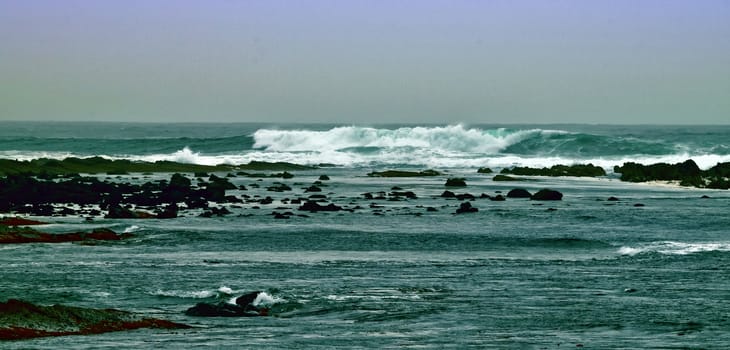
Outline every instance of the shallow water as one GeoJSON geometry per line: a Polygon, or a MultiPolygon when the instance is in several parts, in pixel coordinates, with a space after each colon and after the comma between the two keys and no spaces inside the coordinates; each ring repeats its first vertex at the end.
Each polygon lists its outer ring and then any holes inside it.
{"type": "Polygon", "coordinates": [[[382,179],[365,177],[366,169],[330,168],[298,173],[292,180],[233,178],[235,184],[259,183],[261,188],[231,194],[270,195],[278,200],[257,210],[247,203],[223,218],[199,218],[193,215],[171,220],[95,220],[90,223],[75,217],[44,218],[55,224],[42,228],[55,233],[103,226],[134,233],[135,237],[125,241],[94,244],[33,244],[0,246],[0,299],[20,298],[37,303],[123,309],[194,325],[190,330],[149,330],[4,342],[0,346],[9,349],[188,348],[199,347],[226,348],[575,348],[577,343],[592,348],[730,348],[730,273],[730,216],[730,192],[623,183],[615,179],[539,178],[520,184],[491,182],[491,175],[478,175],[472,170],[450,169],[451,174],[467,177],[468,187],[453,191],[492,194],[519,186],[532,191],[549,186],[565,194],[561,202],[539,202],[515,198],[499,203],[480,198],[471,203],[480,210],[474,214],[452,215],[461,201],[442,199],[443,178],[382,179]],[[226,300],[251,290],[265,290],[274,317],[244,318],[197,318],[184,315],[184,310],[202,301],[226,300]],[[282,204],[278,199],[297,196],[323,172],[332,178],[323,189],[336,205],[364,207],[351,213],[305,213],[309,216],[276,221],[270,214],[280,206],[299,214],[295,206],[282,204]],[[364,200],[360,193],[386,191],[395,185],[416,193],[419,199],[404,201],[364,200]],[[289,184],[295,191],[282,193],[266,192],[265,186],[275,181],[289,184]],[[622,199],[617,202],[605,201],[610,195],[622,199]],[[373,201],[384,208],[368,208],[373,201]]]}

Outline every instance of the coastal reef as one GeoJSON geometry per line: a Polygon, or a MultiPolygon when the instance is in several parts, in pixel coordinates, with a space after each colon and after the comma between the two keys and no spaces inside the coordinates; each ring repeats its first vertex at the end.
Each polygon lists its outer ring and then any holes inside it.
{"type": "Polygon", "coordinates": [[[98,309],[67,306],[62,305],[44,306],[37,305],[23,300],[10,299],[5,302],[0,302],[0,340],[16,340],[40,337],[75,335],[86,335],[146,328],[169,329],[181,329],[190,328],[190,326],[161,319],[151,318],[146,318],[140,315],[115,309],[98,309]]]}
{"type": "Polygon", "coordinates": [[[659,163],[648,165],[644,165],[631,162],[626,162],[621,166],[614,166],[614,172],[621,174],[620,180],[630,182],[665,181],[678,181],[681,186],[689,186],[702,188],[719,189],[726,189],[730,188],[730,163],[720,163],[707,170],[701,170],[693,160],[689,159],[681,163],[672,164],[664,163],[659,163]]]}
{"type": "Polygon", "coordinates": [[[54,243],[73,242],[96,241],[118,241],[132,236],[128,233],[120,235],[111,230],[103,228],[98,228],[88,232],[79,232],[55,234],[42,232],[32,228],[0,225],[0,244],[38,243],[54,243]]]}
{"type": "Polygon", "coordinates": [[[235,299],[235,303],[222,302],[214,303],[199,303],[185,311],[185,314],[189,316],[206,317],[244,317],[269,316],[269,309],[265,307],[256,305],[256,299],[262,291],[253,291],[245,294],[235,299]]]}

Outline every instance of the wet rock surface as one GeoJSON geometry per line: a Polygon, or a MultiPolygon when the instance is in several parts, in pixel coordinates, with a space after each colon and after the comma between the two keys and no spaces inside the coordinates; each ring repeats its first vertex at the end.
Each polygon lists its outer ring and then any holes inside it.
{"type": "Polygon", "coordinates": [[[60,305],[42,306],[15,299],[10,299],[0,305],[0,340],[16,340],[40,337],[75,335],[86,335],[110,332],[132,330],[142,328],[179,329],[191,328],[190,326],[161,319],[151,318],[146,318],[141,315],[114,309],[94,309],[60,305]]]}

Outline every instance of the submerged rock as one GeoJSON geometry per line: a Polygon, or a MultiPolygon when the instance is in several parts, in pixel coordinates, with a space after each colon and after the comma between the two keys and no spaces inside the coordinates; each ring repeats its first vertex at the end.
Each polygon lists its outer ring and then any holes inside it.
{"type": "Polygon", "coordinates": [[[243,295],[235,299],[235,304],[225,302],[211,303],[199,303],[185,311],[185,314],[189,316],[208,317],[245,317],[268,316],[270,310],[265,307],[257,307],[254,303],[261,291],[255,291],[243,295]]]}
{"type": "Polygon", "coordinates": [[[190,328],[190,326],[165,320],[152,318],[145,318],[139,315],[124,311],[112,309],[96,309],[75,307],[59,305],[47,306],[40,306],[22,300],[10,299],[4,303],[0,303],[0,340],[15,340],[39,337],[74,335],[85,335],[145,328],[178,329],[190,328]]]}

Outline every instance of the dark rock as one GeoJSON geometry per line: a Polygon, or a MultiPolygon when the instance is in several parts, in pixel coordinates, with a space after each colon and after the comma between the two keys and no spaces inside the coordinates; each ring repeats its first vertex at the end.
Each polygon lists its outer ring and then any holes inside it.
{"type": "Polygon", "coordinates": [[[119,206],[121,205],[115,204],[117,205],[110,205],[107,213],[106,218],[119,219],[133,219],[138,217],[134,212],[129,209],[119,206]]]}
{"type": "Polygon", "coordinates": [[[140,315],[113,309],[95,309],[65,306],[61,305],[45,306],[35,305],[21,300],[9,299],[8,301],[0,304],[0,340],[16,340],[40,337],[75,335],[85,335],[144,328],[179,329],[190,328],[190,326],[161,319],[145,318],[140,315]]]}
{"type": "Polygon", "coordinates": [[[656,181],[667,181],[678,180],[684,186],[690,186],[701,187],[705,184],[702,178],[703,173],[699,168],[694,161],[690,159],[682,163],[671,164],[661,163],[646,165],[630,162],[625,163],[621,166],[614,166],[614,172],[621,173],[620,179],[623,181],[635,182],[656,181]]]}
{"type": "Polygon", "coordinates": [[[711,197],[707,195],[704,195],[699,198],[703,199],[710,199],[711,197]]]}
{"type": "Polygon", "coordinates": [[[0,225],[9,226],[22,226],[39,225],[43,225],[47,224],[47,223],[39,221],[21,218],[19,217],[13,217],[11,218],[4,218],[0,221],[0,225]]]}
{"type": "Polygon", "coordinates": [[[414,192],[410,191],[405,191],[401,192],[396,191],[392,192],[389,195],[393,197],[405,197],[411,199],[417,199],[417,195],[414,192]]]}
{"type": "Polygon", "coordinates": [[[316,186],[313,185],[305,189],[305,193],[312,192],[321,192],[322,190],[322,189],[316,186]]]}
{"type": "Polygon", "coordinates": [[[280,183],[276,183],[272,186],[267,187],[267,191],[280,192],[289,191],[293,189],[289,186],[285,184],[280,183]]]}
{"type": "Polygon", "coordinates": [[[427,207],[426,210],[428,212],[438,212],[438,210],[436,208],[432,207],[427,207]]]}
{"type": "Polygon", "coordinates": [[[456,210],[455,214],[472,213],[478,212],[478,208],[473,207],[470,202],[465,202],[460,204],[460,207],[456,210]]]}
{"type": "Polygon", "coordinates": [[[80,232],[57,234],[50,234],[25,227],[23,228],[12,228],[0,230],[0,244],[36,243],[55,243],[70,242],[89,241],[93,240],[100,241],[117,241],[132,236],[128,234],[120,235],[111,230],[103,228],[99,228],[95,229],[90,232],[80,232]]]}
{"type": "Polygon", "coordinates": [[[268,310],[265,309],[261,310],[248,310],[247,308],[234,304],[230,304],[226,302],[220,302],[215,304],[207,303],[199,303],[185,311],[185,314],[189,316],[206,317],[249,317],[264,316],[268,315],[268,310]]]}
{"type": "Polygon", "coordinates": [[[364,193],[362,194],[364,198],[364,199],[368,200],[372,200],[373,199],[373,195],[370,193],[364,193]]]}
{"type": "Polygon", "coordinates": [[[388,171],[376,172],[372,172],[367,175],[373,177],[421,177],[438,176],[442,174],[438,172],[433,170],[426,170],[418,172],[409,171],[387,170],[388,171]]]}
{"type": "Polygon", "coordinates": [[[562,200],[563,194],[558,191],[547,189],[542,189],[531,196],[531,200],[562,200]]]}
{"type": "Polygon", "coordinates": [[[482,167],[477,170],[477,173],[486,174],[492,173],[493,172],[492,169],[486,167],[482,167]]]}
{"type": "Polygon", "coordinates": [[[445,198],[454,198],[456,197],[455,193],[447,190],[440,195],[440,197],[445,198]]]}
{"type": "Polygon", "coordinates": [[[589,164],[578,164],[569,166],[563,165],[555,165],[549,168],[514,167],[510,169],[506,168],[501,171],[502,174],[527,175],[528,176],[565,176],[588,177],[605,176],[606,174],[603,168],[589,164]]]}
{"type": "Polygon", "coordinates": [[[199,303],[193,307],[188,309],[185,314],[190,316],[211,317],[242,317],[263,316],[267,316],[269,312],[268,308],[256,306],[254,303],[261,291],[255,291],[243,295],[235,299],[235,304],[220,302],[215,304],[205,303],[199,303]]]}
{"type": "Polygon", "coordinates": [[[501,195],[497,195],[495,196],[489,197],[489,200],[494,201],[505,201],[505,197],[501,195]]]}
{"type": "Polygon", "coordinates": [[[326,175],[320,175],[318,179],[321,181],[326,181],[330,180],[330,177],[326,175]]]}
{"type": "Polygon", "coordinates": [[[633,207],[643,207],[646,205],[641,203],[637,203],[633,205],[635,206],[633,207]]]}
{"type": "Polygon", "coordinates": [[[507,193],[506,197],[511,198],[529,198],[532,196],[530,192],[522,188],[516,188],[511,190],[507,193]]]}
{"type": "Polygon", "coordinates": [[[517,178],[505,175],[499,174],[497,175],[496,175],[491,179],[494,181],[526,181],[526,179],[521,178],[517,178]]]}
{"type": "Polygon", "coordinates": [[[467,186],[466,182],[464,178],[450,178],[446,180],[445,186],[450,187],[465,187],[467,186]]]}
{"type": "Polygon", "coordinates": [[[262,291],[254,291],[245,294],[236,298],[235,303],[235,304],[244,307],[248,307],[246,306],[252,305],[258,296],[262,291]]]}
{"type": "Polygon", "coordinates": [[[457,194],[456,197],[459,200],[473,200],[476,198],[475,196],[468,193],[463,193],[465,194],[457,194]]]}
{"type": "Polygon", "coordinates": [[[313,201],[307,201],[307,202],[300,206],[298,210],[303,211],[317,212],[322,211],[338,211],[342,210],[342,207],[335,205],[331,203],[325,206],[323,206],[313,201]]]}
{"type": "Polygon", "coordinates": [[[167,219],[176,218],[178,215],[179,208],[177,204],[173,203],[166,207],[159,213],[157,214],[157,218],[160,219],[167,219]]]}
{"type": "Polygon", "coordinates": [[[619,201],[619,198],[612,196],[608,198],[607,201],[619,201]]]}

